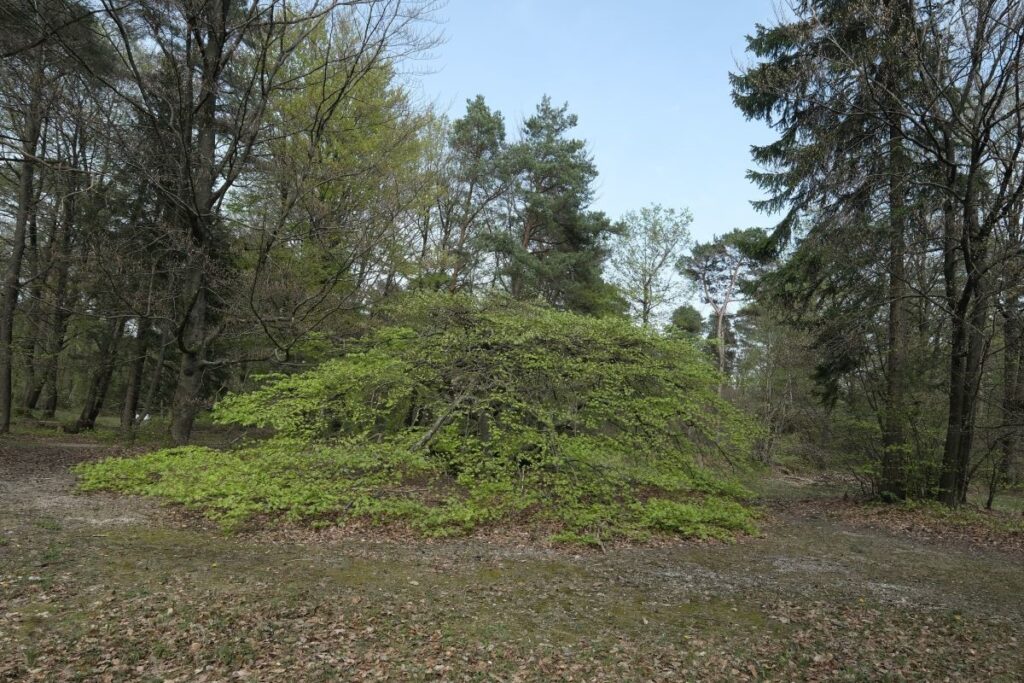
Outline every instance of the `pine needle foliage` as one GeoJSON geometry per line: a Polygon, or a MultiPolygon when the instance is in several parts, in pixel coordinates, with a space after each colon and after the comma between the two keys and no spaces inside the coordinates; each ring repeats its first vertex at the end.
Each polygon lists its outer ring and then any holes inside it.
{"type": "Polygon", "coordinates": [[[617,318],[592,318],[507,300],[417,293],[388,308],[377,331],[349,344],[342,355],[302,374],[268,377],[255,391],[227,396],[213,411],[216,422],[273,429],[273,436],[224,451],[195,447],[169,449],[135,458],[111,459],[79,468],[84,490],[107,489],[159,496],[200,510],[230,526],[259,517],[282,517],[313,524],[333,524],[356,518],[386,523],[401,521],[429,536],[464,534],[486,525],[525,524],[552,530],[558,540],[595,543],[618,537],[643,538],[654,532],[720,538],[753,531],[752,515],[741,503],[747,492],[720,473],[745,461],[756,428],[717,394],[718,376],[701,352],[687,340],[669,338],[617,318]]]}

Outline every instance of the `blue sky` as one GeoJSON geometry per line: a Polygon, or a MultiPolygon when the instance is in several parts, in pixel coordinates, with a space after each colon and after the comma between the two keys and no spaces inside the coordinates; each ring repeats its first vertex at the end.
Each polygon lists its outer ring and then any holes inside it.
{"type": "Polygon", "coordinates": [[[775,15],[772,0],[649,0],[630,2],[619,0],[450,0],[436,13],[446,40],[421,67],[429,71],[420,78],[424,96],[455,118],[463,113],[465,100],[481,93],[492,107],[503,111],[510,134],[546,93],[557,103],[567,102],[580,121],[577,134],[587,140],[600,172],[595,206],[617,219],[625,211],[652,203],[690,208],[694,215],[693,234],[701,241],[736,227],[771,224],[770,219],[753,211],[748,202],[760,194],[744,177],[750,165],[749,145],[769,141],[773,136],[761,123],[747,122],[731,103],[727,74],[747,61],[744,38],[757,22],[768,23],[775,15]]]}

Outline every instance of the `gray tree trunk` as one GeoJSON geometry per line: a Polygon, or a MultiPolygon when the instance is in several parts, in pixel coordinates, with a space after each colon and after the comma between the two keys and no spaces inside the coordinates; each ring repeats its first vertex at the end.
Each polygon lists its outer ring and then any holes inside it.
{"type": "MultiPolygon", "coordinates": [[[[3,299],[0,305],[0,433],[7,433],[10,429],[12,405],[13,345],[13,329],[20,288],[21,265],[25,248],[27,226],[33,212],[35,160],[42,123],[39,84],[33,82],[31,100],[25,118],[22,133],[22,147],[19,174],[18,202],[12,241],[12,251],[5,269],[3,283],[3,299]]],[[[37,78],[42,79],[41,68],[37,73],[37,78]]]]}

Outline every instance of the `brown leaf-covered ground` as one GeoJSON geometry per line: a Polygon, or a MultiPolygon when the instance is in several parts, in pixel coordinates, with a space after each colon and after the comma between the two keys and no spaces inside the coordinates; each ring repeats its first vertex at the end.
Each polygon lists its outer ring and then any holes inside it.
{"type": "Polygon", "coordinates": [[[924,511],[904,511],[844,503],[829,492],[780,482],[763,506],[763,536],[729,544],[665,543],[652,547],[581,551],[547,547],[523,536],[495,533],[483,538],[428,542],[367,530],[355,533],[255,532],[230,536],[149,501],[105,495],[77,495],[69,465],[109,453],[112,448],[80,439],[21,436],[0,442],[0,680],[168,681],[501,680],[724,680],[906,680],[953,681],[1024,680],[1024,555],[1018,531],[972,521],[938,520],[924,511]]]}

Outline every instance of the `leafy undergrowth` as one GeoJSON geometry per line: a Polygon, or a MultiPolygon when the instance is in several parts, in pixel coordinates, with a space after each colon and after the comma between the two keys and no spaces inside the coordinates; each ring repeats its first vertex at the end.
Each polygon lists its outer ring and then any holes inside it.
{"type": "Polygon", "coordinates": [[[76,467],[82,491],[105,490],[158,497],[200,512],[232,531],[253,520],[278,519],[318,527],[355,521],[381,525],[404,524],[427,536],[449,536],[467,534],[481,527],[505,524],[529,524],[557,530],[551,540],[598,545],[611,535],[643,540],[658,532],[698,538],[729,538],[736,533],[754,533],[753,512],[735,500],[745,494],[744,490],[707,477],[677,484],[678,489],[686,489],[687,500],[654,499],[617,503],[609,486],[608,502],[594,504],[584,499],[594,491],[564,492],[556,505],[528,485],[499,481],[483,483],[466,478],[454,479],[431,467],[427,461],[410,458],[400,461],[390,452],[375,456],[335,447],[312,452],[279,442],[257,448],[222,451],[200,447],[168,449],[136,456],[110,458],[76,467]]]}
{"type": "Polygon", "coordinates": [[[636,328],[625,320],[588,318],[505,300],[423,295],[393,307],[383,327],[339,351],[339,357],[303,374],[271,377],[254,392],[226,397],[213,412],[215,422],[272,431],[274,436],[225,451],[195,447],[162,450],[133,459],[113,459],[78,469],[83,490],[108,490],[161,497],[200,511],[228,527],[277,518],[314,525],[343,524],[350,520],[405,524],[428,536],[454,536],[497,524],[532,525],[556,529],[555,541],[596,544],[615,539],[643,540],[656,533],[701,538],[725,538],[754,531],[753,514],[742,504],[748,492],[721,474],[727,464],[741,470],[757,431],[750,420],[717,395],[719,376],[692,343],[636,328]],[[697,460],[719,464],[717,470],[697,465],[697,460]]]}

